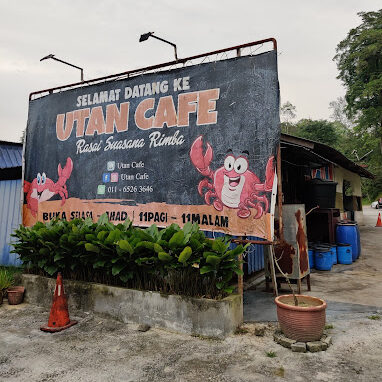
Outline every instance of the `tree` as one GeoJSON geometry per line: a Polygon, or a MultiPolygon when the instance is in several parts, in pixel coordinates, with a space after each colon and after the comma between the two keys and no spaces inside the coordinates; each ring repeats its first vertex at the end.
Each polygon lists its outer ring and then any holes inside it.
{"type": "Polygon", "coordinates": [[[296,108],[291,102],[287,101],[282,105],[280,109],[281,119],[282,123],[281,124],[282,131],[289,134],[292,126],[292,121],[296,116],[296,108]]]}
{"type": "Polygon", "coordinates": [[[329,107],[332,111],[332,113],[330,117],[332,120],[340,123],[348,130],[353,129],[351,128],[355,126],[355,122],[354,120],[349,118],[346,112],[347,107],[347,103],[344,97],[339,97],[335,100],[329,103],[329,107]]]}
{"type": "Polygon", "coordinates": [[[339,139],[336,123],[325,120],[319,120],[301,119],[296,125],[297,130],[296,133],[297,136],[319,142],[326,144],[335,148],[339,139]]]}
{"type": "Polygon", "coordinates": [[[362,18],[362,23],[357,27],[350,30],[346,38],[338,44],[334,59],[337,63],[339,74],[337,78],[341,79],[345,85],[346,91],[347,113],[349,118],[356,118],[360,128],[366,132],[372,132],[380,140],[380,149],[382,153],[382,9],[374,12],[362,12],[357,14],[362,18]]]}

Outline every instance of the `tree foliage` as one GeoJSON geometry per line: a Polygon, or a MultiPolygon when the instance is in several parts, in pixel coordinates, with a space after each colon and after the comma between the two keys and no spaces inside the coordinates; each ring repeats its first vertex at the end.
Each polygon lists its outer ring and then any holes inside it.
{"type": "Polygon", "coordinates": [[[281,125],[281,129],[283,133],[291,134],[295,134],[295,126],[292,121],[296,118],[296,108],[291,102],[287,101],[280,107],[281,125]]]}
{"type": "Polygon", "coordinates": [[[339,140],[338,127],[336,123],[325,120],[321,120],[301,119],[296,125],[296,130],[295,134],[300,137],[323,143],[335,148],[339,140]]]}
{"type": "Polygon", "coordinates": [[[355,120],[349,117],[346,111],[347,107],[347,103],[344,97],[339,97],[335,100],[330,102],[329,104],[329,108],[332,112],[331,116],[331,120],[341,123],[345,129],[346,130],[348,131],[352,129],[356,124],[355,120]]]}
{"type": "Polygon", "coordinates": [[[382,148],[382,9],[374,12],[362,12],[358,14],[362,19],[362,23],[358,26],[350,30],[346,38],[338,44],[335,59],[339,72],[338,78],[342,80],[345,86],[346,90],[347,113],[350,118],[356,118],[361,130],[367,132],[372,132],[380,139],[382,148]]]}

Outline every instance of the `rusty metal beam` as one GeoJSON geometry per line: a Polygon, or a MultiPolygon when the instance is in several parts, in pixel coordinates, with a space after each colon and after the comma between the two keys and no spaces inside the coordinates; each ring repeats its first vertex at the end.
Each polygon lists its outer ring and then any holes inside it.
{"type": "Polygon", "coordinates": [[[267,245],[271,245],[275,243],[271,241],[249,240],[250,239],[232,239],[231,241],[238,244],[248,244],[248,243],[252,244],[267,245]]]}
{"type": "Polygon", "coordinates": [[[278,202],[279,222],[279,236],[281,241],[284,241],[283,217],[282,208],[282,180],[281,159],[281,152],[280,143],[278,147],[277,160],[277,167],[278,195],[278,202]]]}
{"type": "Polygon", "coordinates": [[[244,48],[262,44],[270,42],[273,44],[273,50],[277,50],[277,43],[276,39],[272,38],[268,38],[261,40],[252,42],[236,46],[213,51],[185,58],[181,58],[177,60],[163,63],[142,68],[123,72],[116,74],[111,75],[83,81],[42,90],[36,91],[29,94],[29,101],[35,95],[43,93],[52,93],[56,90],[61,90],[93,83],[107,80],[118,79],[118,77],[125,76],[133,75],[152,70],[164,68],[164,67],[176,65],[180,63],[185,63],[189,61],[205,57],[222,53],[230,51],[235,50],[239,52],[244,48]]]}

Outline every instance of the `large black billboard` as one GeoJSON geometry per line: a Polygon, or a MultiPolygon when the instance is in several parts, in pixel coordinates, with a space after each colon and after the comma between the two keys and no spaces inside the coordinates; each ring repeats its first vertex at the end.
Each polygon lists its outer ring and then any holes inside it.
{"type": "Polygon", "coordinates": [[[146,226],[153,224],[164,226],[174,223],[182,225],[188,221],[197,222],[204,229],[240,235],[252,235],[269,238],[272,223],[270,208],[274,174],[276,148],[279,142],[279,98],[276,51],[266,53],[136,76],[56,93],[30,101],[25,152],[25,190],[24,224],[29,225],[38,220],[47,221],[56,216],[68,219],[90,216],[95,220],[106,211],[112,221],[119,221],[129,217],[135,225],[146,226]]]}

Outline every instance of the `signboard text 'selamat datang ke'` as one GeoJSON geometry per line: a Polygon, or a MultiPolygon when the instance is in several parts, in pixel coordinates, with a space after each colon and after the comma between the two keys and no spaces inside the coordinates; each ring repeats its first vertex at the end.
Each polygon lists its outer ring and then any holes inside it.
{"type": "Polygon", "coordinates": [[[46,96],[30,102],[26,140],[24,189],[25,199],[23,221],[27,225],[57,217],[69,219],[91,216],[95,221],[105,211],[113,222],[123,221],[128,217],[138,226],[148,226],[154,223],[161,227],[176,223],[182,225],[189,221],[196,222],[204,229],[240,235],[252,235],[269,238],[271,224],[270,199],[274,178],[274,157],[279,139],[279,100],[276,51],[266,53],[194,66],[163,72],[136,76],[132,78],[83,87],[46,96]]]}

